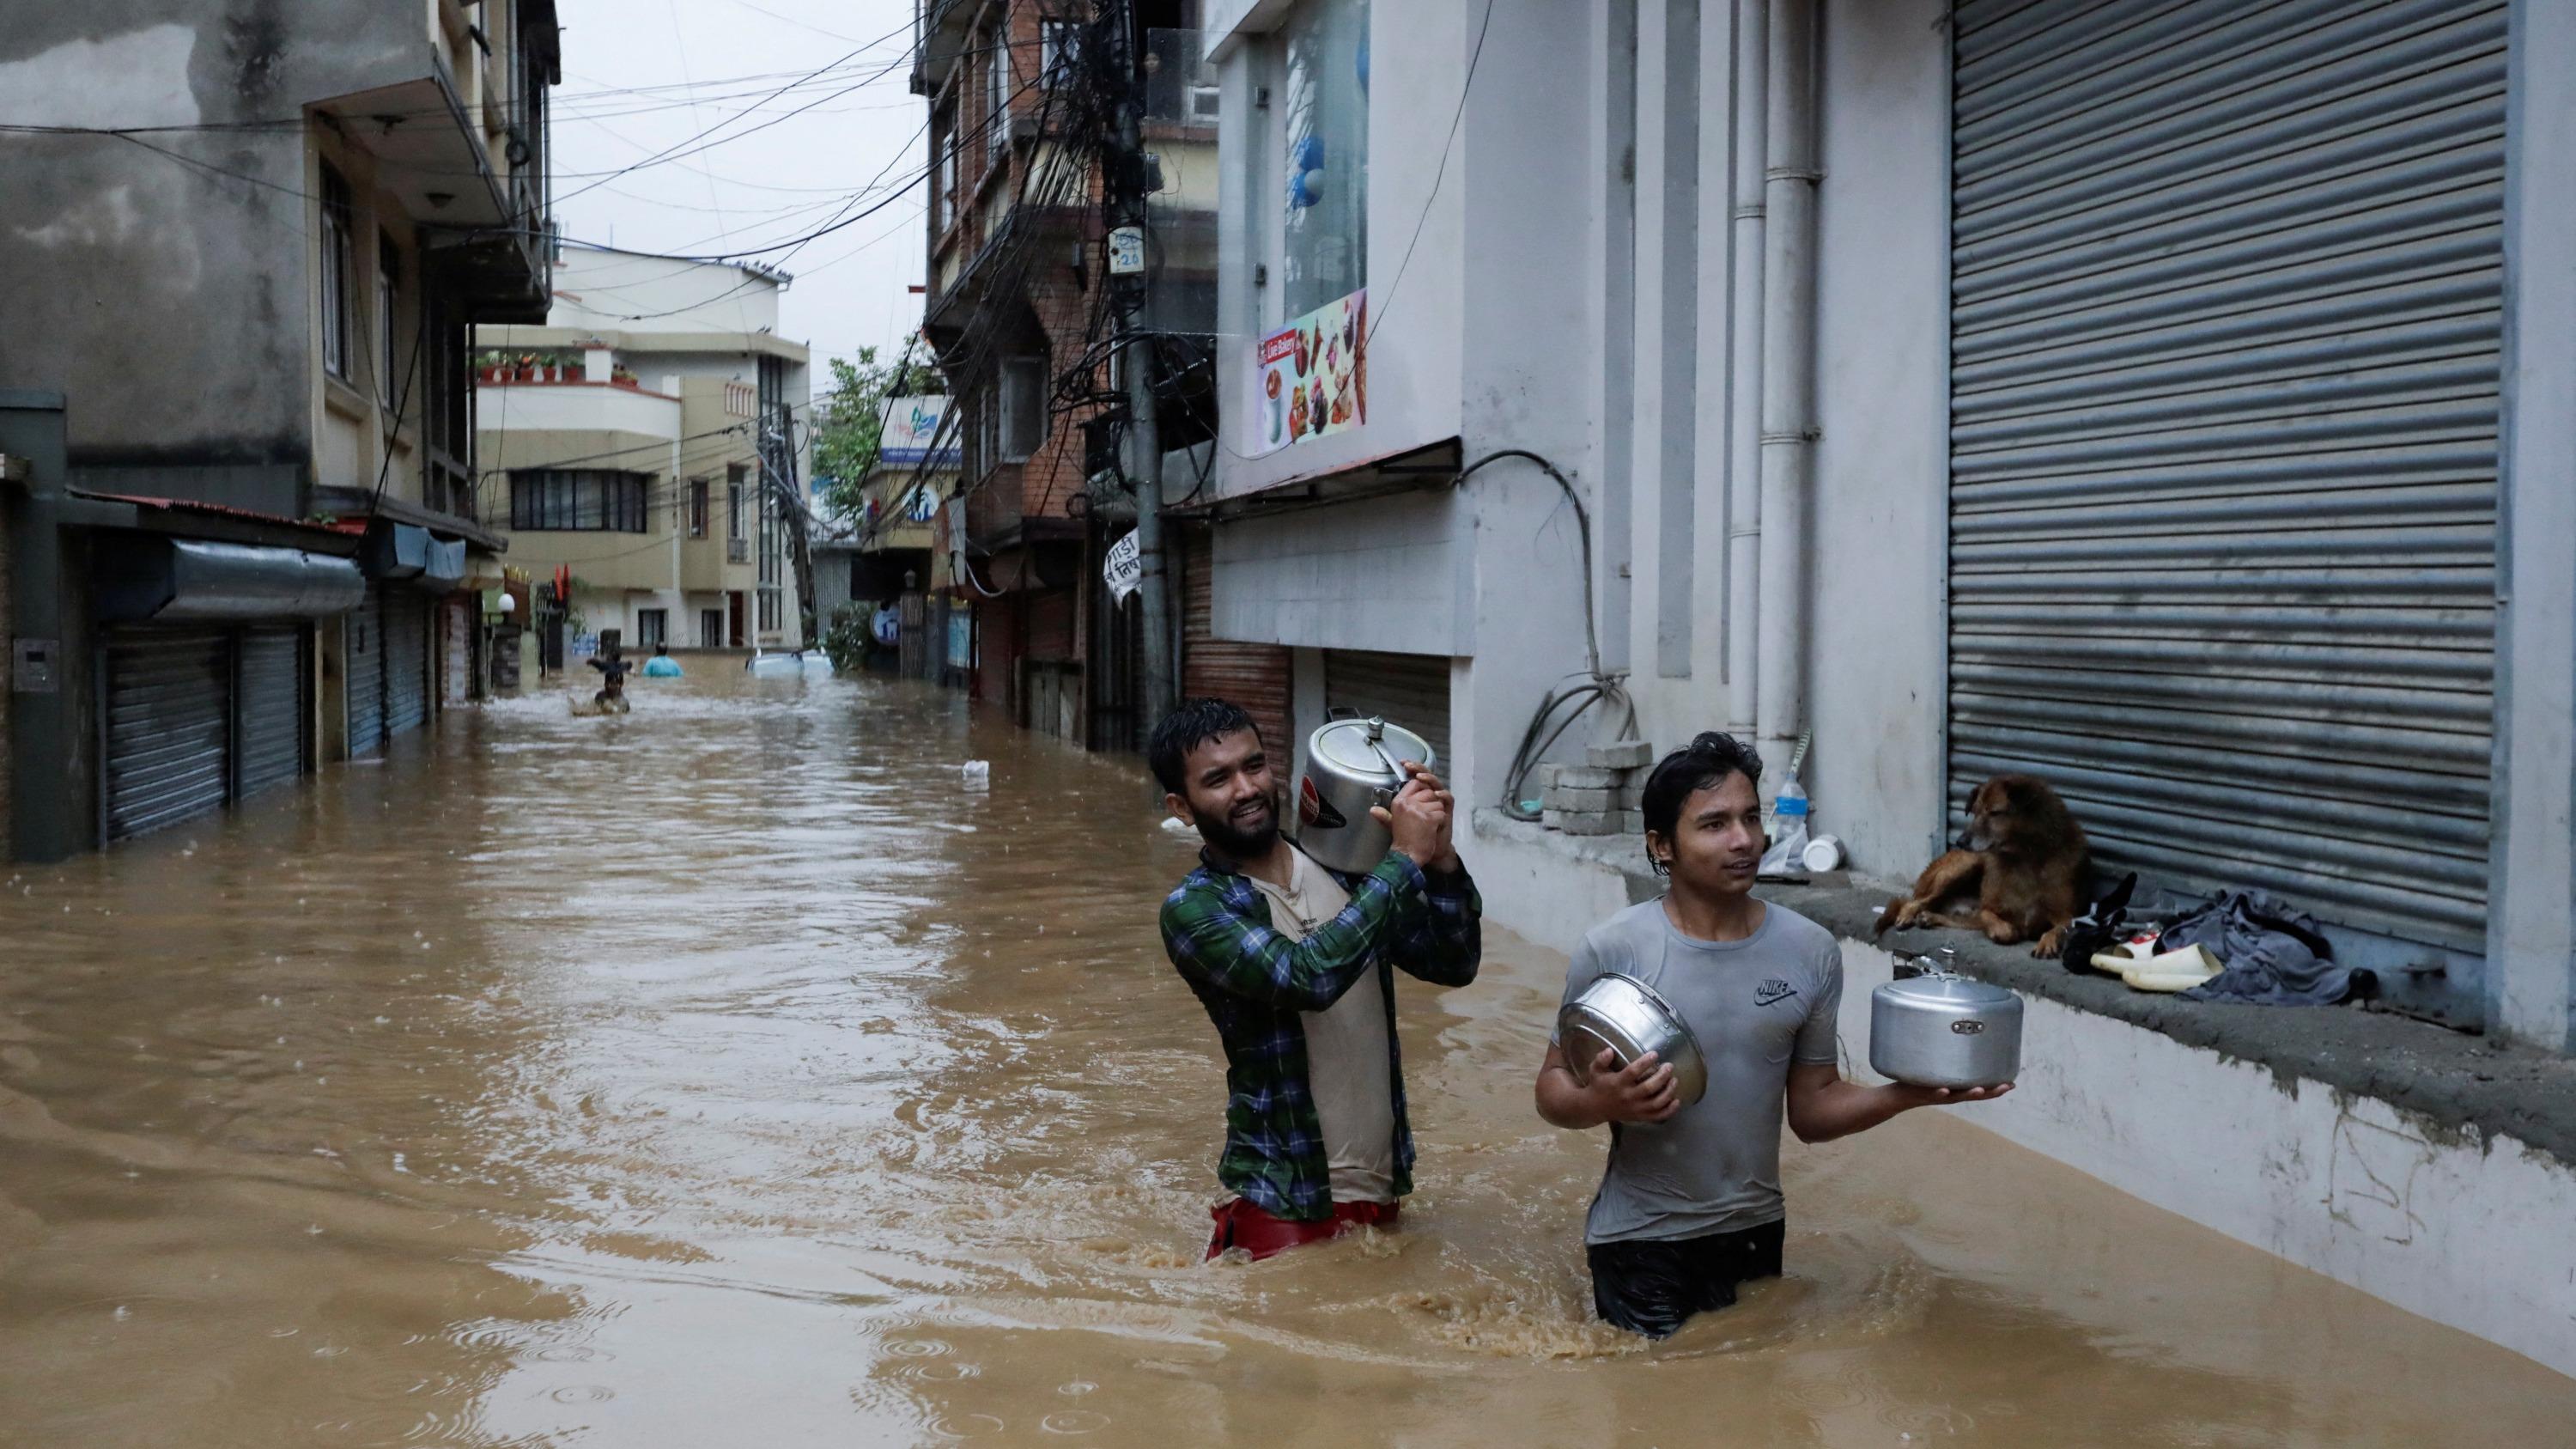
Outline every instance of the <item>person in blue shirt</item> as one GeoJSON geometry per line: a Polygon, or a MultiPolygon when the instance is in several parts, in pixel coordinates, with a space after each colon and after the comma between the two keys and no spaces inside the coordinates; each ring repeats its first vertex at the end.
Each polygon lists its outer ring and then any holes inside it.
{"type": "Polygon", "coordinates": [[[652,658],[647,661],[641,672],[645,678],[673,678],[682,676],[683,671],[676,661],[668,656],[667,645],[657,644],[652,658]]]}

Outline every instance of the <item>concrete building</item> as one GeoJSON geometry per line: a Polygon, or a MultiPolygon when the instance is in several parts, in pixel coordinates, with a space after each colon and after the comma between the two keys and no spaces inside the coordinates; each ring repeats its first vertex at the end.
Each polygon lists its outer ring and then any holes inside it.
{"type": "Polygon", "coordinates": [[[478,328],[477,414],[487,505],[494,528],[511,540],[512,560],[541,584],[570,569],[568,644],[576,658],[611,629],[628,649],[793,649],[802,645],[792,544],[810,452],[808,350],[778,334],[785,275],[753,267],[568,246],[556,262],[554,303],[543,324],[478,328]]]}
{"type": "MultiPolygon", "coordinates": [[[[1212,495],[1215,635],[1294,652],[1293,736],[1347,704],[1444,731],[1494,918],[1556,946],[1653,886],[1632,839],[1571,838],[1504,809],[1539,792],[1511,768],[1533,716],[1561,679],[1608,685],[1659,749],[1715,727],[1754,736],[1775,768],[1811,733],[1804,784],[1861,876],[1905,880],[1951,835],[1966,793],[1988,773],[2023,768],[2053,778],[2091,832],[2099,861],[2177,894],[2251,885],[2315,913],[2344,959],[2373,970],[2384,1008],[2483,1030],[2487,1043],[2350,1009],[2267,1028],[2218,1008],[2141,1010],[2121,990],[1979,948],[1976,967],[2064,1005],[2029,1089],[1978,1120],[2199,1220],[2567,1369],[2565,1236],[2503,1231],[2576,1210],[2576,1156],[2550,1125],[2572,1036],[2570,705],[2576,705],[2576,412],[2576,201],[2576,20],[2529,0],[2210,6],[1853,0],[1619,0],[1575,8],[1522,0],[1224,0],[1205,19],[1222,107],[1221,236],[1217,385],[1228,401],[1212,495]],[[2355,1197],[2361,1173],[2446,1184],[2385,1234],[2355,1197]],[[2469,1103],[2450,1088],[2503,1071],[2521,1086],[2469,1103]],[[2278,1079],[2296,1109],[2265,1110],[2250,1077],[2278,1079]]],[[[1884,888],[1861,882],[1798,903],[1849,936],[1851,1044],[1888,958],[1858,939],[1884,888]]]]}
{"type": "Polygon", "coordinates": [[[875,461],[859,485],[859,508],[845,518],[818,507],[814,568],[817,618],[828,623],[841,606],[854,604],[871,613],[891,600],[905,624],[898,648],[903,672],[914,677],[937,678],[944,648],[947,571],[936,549],[936,523],[942,501],[957,490],[962,449],[947,414],[950,399],[939,395],[907,395],[886,400],[875,461]],[[935,596],[942,604],[934,621],[929,603],[935,596]]]}
{"type": "Polygon", "coordinates": [[[12,557],[14,854],[40,860],[147,833],[293,781],[322,762],[377,752],[463,690],[452,644],[473,634],[472,580],[497,574],[499,539],[477,520],[466,329],[478,320],[541,317],[546,293],[546,97],[560,70],[551,0],[181,5],[148,1],[116,8],[17,6],[0,45],[0,88],[15,130],[0,139],[0,278],[0,447],[27,464],[5,493],[12,557]]]}
{"type": "Polygon", "coordinates": [[[1195,0],[1140,0],[1120,15],[1134,24],[1132,37],[1104,29],[1093,7],[1040,0],[942,0],[924,5],[914,88],[929,100],[932,187],[924,335],[949,385],[963,457],[958,489],[933,529],[970,623],[952,627],[949,667],[964,674],[976,696],[1030,728],[1106,750],[1139,746],[1141,609],[1114,605],[1100,577],[1107,551],[1134,523],[1124,382],[1100,340],[1117,330],[1103,252],[1102,118],[1141,88],[1141,138],[1160,174],[1154,202],[1155,332],[1162,339],[1156,413],[1164,443],[1178,449],[1206,439],[1216,412],[1207,352],[1214,303],[1216,166],[1215,88],[1203,69],[1195,0]]]}

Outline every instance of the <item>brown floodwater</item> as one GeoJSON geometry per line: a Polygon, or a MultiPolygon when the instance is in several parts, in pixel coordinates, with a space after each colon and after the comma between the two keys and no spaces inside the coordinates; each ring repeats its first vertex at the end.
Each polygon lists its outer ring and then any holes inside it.
{"type": "Polygon", "coordinates": [[[2576,1382],[2219,1237],[1956,1121],[1925,1113],[1829,1148],[1788,1148],[1789,1275],[1653,1348],[1592,1324],[1578,1232],[1603,1142],[1540,1124],[1529,1098],[1564,960],[1490,928],[1483,979],[1455,993],[1404,982],[1402,1027],[1423,1162],[1404,1227],[1252,1264],[1201,1265],[1222,1097],[1213,1031],[1159,953],[1152,917],[1191,851],[1158,828],[1142,771],[974,719],[957,697],[895,681],[761,680],[702,664],[697,679],[636,684],[631,716],[575,719],[559,695],[452,714],[438,734],[214,821],[8,881],[0,916],[0,1443],[49,1446],[1042,1444],[2508,1446],[2568,1442],[2576,1382]],[[993,762],[989,794],[959,788],[965,758],[993,762]]]}

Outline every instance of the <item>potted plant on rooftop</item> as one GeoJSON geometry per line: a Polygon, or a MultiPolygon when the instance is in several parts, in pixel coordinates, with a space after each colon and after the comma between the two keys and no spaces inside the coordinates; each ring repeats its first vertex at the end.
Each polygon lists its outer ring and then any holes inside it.
{"type": "Polygon", "coordinates": [[[517,358],[514,376],[518,382],[527,382],[535,380],[537,359],[533,352],[521,353],[517,358]]]}

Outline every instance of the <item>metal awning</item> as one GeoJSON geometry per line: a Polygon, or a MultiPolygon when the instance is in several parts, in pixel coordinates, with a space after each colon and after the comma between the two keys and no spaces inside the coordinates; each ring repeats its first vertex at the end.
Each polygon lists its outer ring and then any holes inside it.
{"type": "Polygon", "coordinates": [[[347,611],[362,600],[366,580],[350,560],[294,549],[134,534],[104,538],[97,558],[97,618],[103,622],[208,621],[323,617],[347,611]]]}

